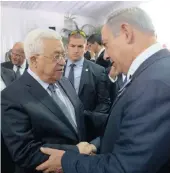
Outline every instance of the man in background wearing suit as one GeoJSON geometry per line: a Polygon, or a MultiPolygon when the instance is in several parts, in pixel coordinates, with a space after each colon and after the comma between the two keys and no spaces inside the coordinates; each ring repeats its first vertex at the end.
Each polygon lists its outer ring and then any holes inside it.
{"type": "MultiPolygon", "coordinates": [[[[29,63],[29,68],[18,80],[2,91],[2,101],[1,105],[2,113],[2,133],[6,144],[13,159],[16,164],[16,173],[35,173],[35,167],[50,158],[40,152],[40,147],[51,147],[64,150],[73,150],[83,152],[84,148],[85,145],[79,146],[79,151],[77,144],[82,141],[86,141],[85,128],[84,123],[83,106],[70,82],[65,78],[61,78],[63,74],[63,70],[65,63],[65,55],[61,38],[54,30],[45,30],[37,29],[30,32],[25,39],[24,46],[25,54],[29,63]]],[[[90,154],[93,145],[87,146],[86,148],[90,154]]]]}
{"type": "Polygon", "coordinates": [[[94,34],[90,36],[87,41],[88,41],[88,45],[90,50],[95,53],[95,60],[96,64],[103,66],[104,68],[108,68],[111,64],[111,63],[109,59],[104,59],[104,55],[105,49],[102,43],[101,35],[99,34],[94,34]]]}
{"type": "Polygon", "coordinates": [[[63,171],[65,173],[166,173],[170,172],[168,164],[170,160],[170,75],[170,52],[166,49],[162,49],[162,45],[156,42],[155,29],[149,16],[141,9],[133,6],[132,8],[122,9],[111,14],[108,19],[102,30],[102,37],[103,43],[109,56],[113,61],[118,72],[126,75],[126,81],[113,104],[110,113],[106,126],[104,134],[101,140],[100,151],[100,155],[91,156],[83,155],[73,151],[66,152],[57,150],[48,149],[44,149],[43,153],[49,154],[51,159],[37,168],[37,170],[53,170],[62,165],[63,171]]]}
{"type": "Polygon", "coordinates": [[[18,42],[16,43],[15,43],[12,49],[11,54],[11,61],[5,62],[1,64],[3,67],[13,70],[16,74],[16,78],[19,78],[25,71],[28,67],[28,64],[26,60],[24,52],[23,44],[22,42],[18,42]]]}
{"type": "MultiPolygon", "coordinates": [[[[110,100],[108,91],[107,86],[107,78],[106,73],[104,68],[92,62],[85,59],[84,56],[85,47],[87,42],[86,38],[79,33],[74,33],[73,31],[74,34],[69,35],[68,44],[68,58],[67,63],[65,69],[64,76],[68,78],[72,84],[75,89],[77,94],[82,102],[85,110],[95,112],[104,113],[108,113],[108,112],[110,108],[110,100]]],[[[89,140],[92,140],[97,135],[93,135],[96,133],[94,128],[93,126],[89,121],[86,125],[88,128],[88,132],[89,140]]]]}

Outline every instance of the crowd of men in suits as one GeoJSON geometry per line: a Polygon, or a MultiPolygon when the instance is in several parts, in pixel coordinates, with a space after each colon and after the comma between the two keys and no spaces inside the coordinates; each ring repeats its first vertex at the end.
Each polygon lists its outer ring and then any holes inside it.
{"type": "Polygon", "coordinates": [[[57,32],[52,30],[36,29],[30,32],[23,42],[16,42],[11,50],[11,60],[1,64],[1,91],[2,127],[1,131],[2,159],[2,173],[57,173],[61,172],[68,173],[156,173],[167,173],[170,171],[169,166],[170,154],[170,127],[170,53],[167,49],[163,49],[156,39],[154,27],[151,20],[147,14],[139,8],[134,7],[111,14],[102,29],[102,34],[93,34],[88,39],[79,31],[74,32],[69,35],[67,49],[67,58],[66,56],[61,36],[57,32]]]}

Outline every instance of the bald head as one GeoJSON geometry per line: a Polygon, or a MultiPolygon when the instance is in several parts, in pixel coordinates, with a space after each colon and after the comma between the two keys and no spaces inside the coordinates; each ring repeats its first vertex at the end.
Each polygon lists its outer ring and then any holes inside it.
{"type": "Polygon", "coordinates": [[[13,47],[12,49],[12,53],[11,58],[12,64],[17,65],[15,66],[20,66],[24,63],[25,57],[24,50],[24,46],[22,42],[16,42],[13,47]]]}
{"type": "Polygon", "coordinates": [[[17,49],[21,49],[19,50],[24,51],[24,44],[21,42],[16,42],[13,46],[13,48],[17,49]]]}

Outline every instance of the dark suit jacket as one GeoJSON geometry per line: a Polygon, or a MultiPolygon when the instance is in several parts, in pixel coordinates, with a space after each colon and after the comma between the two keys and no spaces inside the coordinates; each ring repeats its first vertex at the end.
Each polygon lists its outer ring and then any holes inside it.
{"type": "Polygon", "coordinates": [[[168,165],[170,157],[170,103],[170,52],[167,50],[160,50],[142,64],[132,77],[132,79],[119,94],[113,105],[106,127],[106,129],[101,141],[101,154],[96,156],[87,157],[75,152],[66,152],[62,160],[62,164],[64,173],[106,173],[161,173],[167,173],[170,171],[168,165]]]}
{"type": "MultiPolygon", "coordinates": [[[[1,172],[4,173],[14,173],[14,169],[15,167],[8,150],[4,142],[4,140],[2,134],[1,135],[1,172]]],[[[1,67],[1,75],[2,79],[7,87],[8,86],[15,80],[15,73],[11,70],[7,69],[3,67],[1,67]]]]}
{"type": "Polygon", "coordinates": [[[90,52],[88,50],[84,55],[84,57],[88,60],[92,59],[91,58],[90,52]]]}
{"type": "MultiPolygon", "coordinates": [[[[79,91],[78,95],[83,104],[86,111],[89,111],[101,113],[108,113],[110,109],[110,101],[109,94],[107,86],[107,82],[108,82],[106,73],[104,68],[88,60],[84,59],[84,61],[80,82],[79,91]]],[[[87,131],[88,141],[90,141],[100,134],[100,131],[95,131],[94,126],[94,120],[90,112],[89,116],[86,116],[86,123],[87,131]]],[[[102,121],[99,123],[104,124],[103,119],[102,114],[98,114],[98,121],[102,121]]]]}
{"type": "Polygon", "coordinates": [[[96,65],[97,64],[104,67],[105,68],[106,68],[110,67],[111,63],[110,60],[104,60],[104,54],[105,50],[104,50],[97,59],[96,61],[96,65]]]}
{"type": "Polygon", "coordinates": [[[7,88],[2,91],[2,131],[3,137],[12,157],[15,162],[20,168],[17,168],[18,172],[22,173],[26,172],[33,173],[36,166],[48,159],[48,156],[41,153],[40,150],[40,146],[56,148],[63,150],[77,150],[76,144],[80,142],[86,140],[84,125],[83,106],[76,94],[76,93],[71,84],[68,80],[63,77],[59,82],[60,85],[63,89],[71,101],[75,109],[76,119],[78,127],[78,134],[74,129],[62,111],[59,107],[53,100],[46,90],[30,75],[26,71],[22,76],[7,88]],[[22,171],[21,166],[23,169],[22,171]]]}
{"type": "Polygon", "coordinates": [[[109,111],[110,107],[110,101],[109,94],[107,88],[107,76],[104,68],[97,65],[92,62],[85,59],[84,62],[81,77],[79,91],[79,97],[82,102],[86,111],[87,110],[103,113],[107,113],[109,111]]]}
{"type": "MultiPolygon", "coordinates": [[[[9,61],[1,63],[1,67],[2,66],[5,68],[13,70],[13,65],[11,61],[9,61]]],[[[28,69],[28,63],[26,63],[26,69],[24,70],[28,69]]]]}
{"type": "Polygon", "coordinates": [[[112,82],[109,77],[109,72],[110,74],[111,67],[108,67],[106,70],[106,71],[108,78],[108,88],[110,96],[111,104],[112,105],[117,95],[117,94],[123,83],[122,75],[118,75],[118,78],[116,82],[112,82]]]}
{"type": "Polygon", "coordinates": [[[16,76],[14,72],[14,71],[7,69],[2,66],[1,69],[1,76],[6,86],[10,85],[16,78],[16,76]]]}

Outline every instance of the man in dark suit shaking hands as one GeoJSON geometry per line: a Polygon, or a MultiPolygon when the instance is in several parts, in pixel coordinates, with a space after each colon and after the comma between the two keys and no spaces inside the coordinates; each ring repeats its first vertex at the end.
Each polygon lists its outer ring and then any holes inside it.
{"type": "Polygon", "coordinates": [[[61,38],[54,30],[45,30],[37,29],[30,32],[27,36],[24,43],[24,51],[29,63],[29,68],[21,77],[8,87],[3,90],[1,94],[2,98],[1,100],[2,118],[1,117],[2,125],[2,132],[5,142],[14,162],[16,163],[16,173],[26,173],[30,172],[34,173],[37,166],[48,159],[48,156],[40,152],[40,147],[52,147],[64,150],[78,150],[76,144],[86,140],[83,112],[84,111],[83,106],[70,82],[66,78],[62,77],[65,63],[65,54],[61,38]]]}
{"type": "Polygon", "coordinates": [[[169,173],[168,166],[170,155],[170,72],[170,53],[167,49],[163,49],[161,44],[157,42],[155,34],[155,29],[149,16],[142,9],[135,7],[132,8],[122,9],[111,14],[108,19],[102,30],[102,37],[103,43],[109,56],[114,62],[115,68],[117,68],[119,72],[125,74],[126,76],[123,86],[119,91],[118,95],[112,106],[105,130],[104,135],[102,136],[99,155],[93,156],[82,155],[72,151],[64,152],[56,150],[44,150],[45,153],[49,153],[51,160],[50,160],[37,168],[38,170],[51,169],[60,165],[61,163],[64,173],[169,173]]]}

